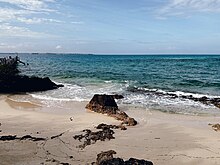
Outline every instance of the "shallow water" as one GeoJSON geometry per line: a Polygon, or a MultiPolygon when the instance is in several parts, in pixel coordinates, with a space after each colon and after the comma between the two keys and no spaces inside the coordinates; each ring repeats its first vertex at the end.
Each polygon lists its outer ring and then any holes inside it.
{"type": "Polygon", "coordinates": [[[132,105],[174,113],[189,114],[211,114],[218,115],[220,110],[211,105],[205,105],[201,103],[179,97],[175,98],[170,97],[169,94],[175,94],[178,96],[187,96],[192,95],[196,97],[206,96],[210,98],[216,97],[220,97],[220,55],[154,55],[142,56],[136,55],[132,56],[120,55],[98,55],[44,54],[19,54],[22,61],[29,63],[28,67],[20,65],[19,67],[23,74],[41,76],[47,76],[56,82],[62,83],[66,86],[57,90],[29,94],[33,97],[22,97],[22,99],[36,99],[46,105],[52,106],[61,105],[65,102],[72,101],[89,101],[94,94],[99,93],[116,93],[124,95],[124,99],[118,101],[119,104],[123,104],[132,105]],[[163,95],[158,95],[158,93],[163,93],[163,95]]]}

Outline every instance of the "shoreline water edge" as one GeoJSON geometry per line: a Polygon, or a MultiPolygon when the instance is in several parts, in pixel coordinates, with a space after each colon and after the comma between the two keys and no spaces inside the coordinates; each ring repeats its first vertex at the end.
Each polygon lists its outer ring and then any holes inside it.
{"type": "Polygon", "coordinates": [[[21,101],[35,101],[52,106],[58,103],[76,101],[90,101],[94,94],[120,94],[124,96],[124,99],[117,102],[119,104],[138,106],[170,113],[186,114],[193,115],[219,115],[218,104],[220,97],[220,70],[219,65],[220,59],[220,55],[173,55],[125,56],[96,55],[46,54],[39,54],[35,55],[29,54],[20,54],[22,60],[30,64],[27,66],[19,65],[22,74],[30,76],[49,77],[57,84],[62,84],[65,86],[56,90],[48,91],[44,92],[30,93],[30,96],[25,97],[15,98],[21,101]]]}
{"type": "Polygon", "coordinates": [[[75,56],[69,55],[65,56],[59,55],[32,55],[22,54],[21,56],[31,66],[19,66],[22,74],[30,76],[35,75],[39,77],[50,77],[57,84],[63,84],[63,87],[53,90],[20,94],[0,94],[0,160],[3,165],[10,164],[80,164],[103,164],[111,162],[125,164],[133,163],[150,165],[155,164],[159,165],[166,164],[212,165],[220,163],[219,137],[220,105],[220,78],[218,74],[219,69],[220,56],[158,56],[154,57],[132,56],[121,56],[114,58],[110,56],[75,56]],[[45,61],[41,66],[37,64],[45,61]],[[182,70],[189,66],[189,70],[182,70]],[[88,65],[81,68],[82,64],[88,65]],[[99,97],[94,100],[93,96],[99,97]],[[161,68],[165,67],[166,72],[161,68]]]}

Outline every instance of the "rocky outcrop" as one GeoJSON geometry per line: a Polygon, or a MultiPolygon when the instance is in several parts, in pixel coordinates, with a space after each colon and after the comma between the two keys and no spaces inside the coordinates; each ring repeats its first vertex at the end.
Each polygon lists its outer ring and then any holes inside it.
{"type": "Polygon", "coordinates": [[[48,77],[44,78],[34,77],[25,76],[15,75],[17,76],[13,76],[2,79],[0,77],[0,93],[12,93],[29,92],[44,91],[49,90],[56,89],[63,86],[64,85],[58,85],[51,81],[48,77]]]}
{"type": "Polygon", "coordinates": [[[92,165],[153,165],[153,164],[151,161],[143,160],[144,159],[140,160],[135,158],[131,158],[128,160],[124,161],[123,159],[119,158],[114,158],[114,156],[113,155],[117,153],[113,150],[109,150],[109,151],[99,153],[97,156],[96,162],[93,162],[92,165]]]}
{"type": "Polygon", "coordinates": [[[128,126],[133,126],[137,124],[137,122],[134,118],[130,118],[126,113],[118,109],[118,107],[114,99],[117,98],[123,98],[123,96],[119,95],[101,95],[95,94],[97,95],[94,95],[90,102],[86,105],[86,108],[92,111],[99,113],[106,114],[109,116],[113,117],[118,120],[123,121],[123,124],[130,125],[128,126]]]}
{"type": "Polygon", "coordinates": [[[101,95],[95,94],[89,103],[89,104],[86,105],[86,108],[98,113],[109,114],[116,114],[116,112],[118,109],[118,107],[115,101],[113,96],[111,95],[101,95]]]}
{"type": "Polygon", "coordinates": [[[6,60],[7,59],[3,58],[3,62],[0,63],[0,93],[20,93],[29,92],[44,91],[49,90],[56,89],[63,86],[64,85],[58,85],[51,81],[48,77],[44,78],[34,77],[36,76],[31,77],[19,74],[19,70],[17,68],[18,61],[20,61],[18,57],[14,58],[10,58],[6,60]]]}

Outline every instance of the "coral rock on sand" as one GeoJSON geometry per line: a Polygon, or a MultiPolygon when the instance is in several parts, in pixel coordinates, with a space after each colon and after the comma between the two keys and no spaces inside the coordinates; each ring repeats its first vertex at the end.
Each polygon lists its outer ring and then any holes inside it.
{"type": "Polygon", "coordinates": [[[102,152],[97,155],[96,164],[99,165],[105,162],[113,159],[113,154],[115,154],[117,153],[113,150],[108,150],[110,151],[102,152]]]}
{"type": "Polygon", "coordinates": [[[220,131],[220,124],[213,124],[212,126],[213,130],[218,131],[220,131]]]}
{"type": "Polygon", "coordinates": [[[116,138],[113,136],[114,132],[113,130],[107,127],[104,128],[102,128],[102,130],[94,132],[90,131],[92,130],[87,129],[83,130],[84,133],[80,135],[75,135],[73,138],[76,140],[83,141],[83,144],[78,146],[79,148],[83,149],[87,146],[93,144],[97,141],[102,141],[114,139],[116,138]]]}
{"type": "Polygon", "coordinates": [[[116,129],[127,130],[125,129],[127,128],[122,125],[116,126],[118,125],[109,125],[102,123],[96,127],[94,128],[101,130],[99,131],[94,132],[88,129],[83,130],[83,134],[77,135],[76,134],[73,138],[76,140],[83,141],[83,144],[78,146],[79,148],[83,149],[88,145],[94,144],[97,141],[105,141],[106,139],[108,140],[115,139],[115,137],[113,136],[115,132],[111,129],[116,129]]]}
{"type": "Polygon", "coordinates": [[[117,153],[113,150],[109,150],[109,151],[99,153],[97,156],[96,162],[93,162],[92,165],[153,165],[153,163],[149,161],[136,159],[134,158],[130,158],[129,160],[125,161],[123,159],[119,158],[114,158],[113,155],[117,153]]]}
{"type": "Polygon", "coordinates": [[[137,125],[137,121],[133,118],[128,117],[128,118],[124,120],[122,124],[127,124],[125,125],[132,126],[137,125]]]}
{"type": "Polygon", "coordinates": [[[120,128],[122,130],[126,130],[127,128],[125,126],[121,125],[109,125],[102,123],[100,124],[95,128],[98,129],[119,129],[120,128]]]}
{"type": "Polygon", "coordinates": [[[137,124],[137,120],[136,122],[135,119],[131,118],[124,112],[118,109],[118,107],[114,99],[115,98],[123,98],[123,96],[119,95],[101,95],[95,94],[91,100],[86,106],[86,108],[92,111],[99,113],[106,114],[109,116],[113,117],[118,120],[123,121],[123,124],[126,124],[130,126],[133,126],[137,124]]]}

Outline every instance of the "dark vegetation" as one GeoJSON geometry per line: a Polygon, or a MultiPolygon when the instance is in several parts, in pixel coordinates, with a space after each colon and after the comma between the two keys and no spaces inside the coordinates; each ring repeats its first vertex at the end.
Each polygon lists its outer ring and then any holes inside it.
{"type": "Polygon", "coordinates": [[[18,57],[13,58],[9,57],[10,58],[1,58],[0,61],[0,93],[19,93],[30,92],[43,91],[55,89],[56,89],[63,86],[62,85],[58,85],[51,81],[48,77],[44,78],[40,78],[35,76],[29,77],[31,76],[21,75],[19,70],[18,67],[18,63],[21,62],[18,57]]]}

